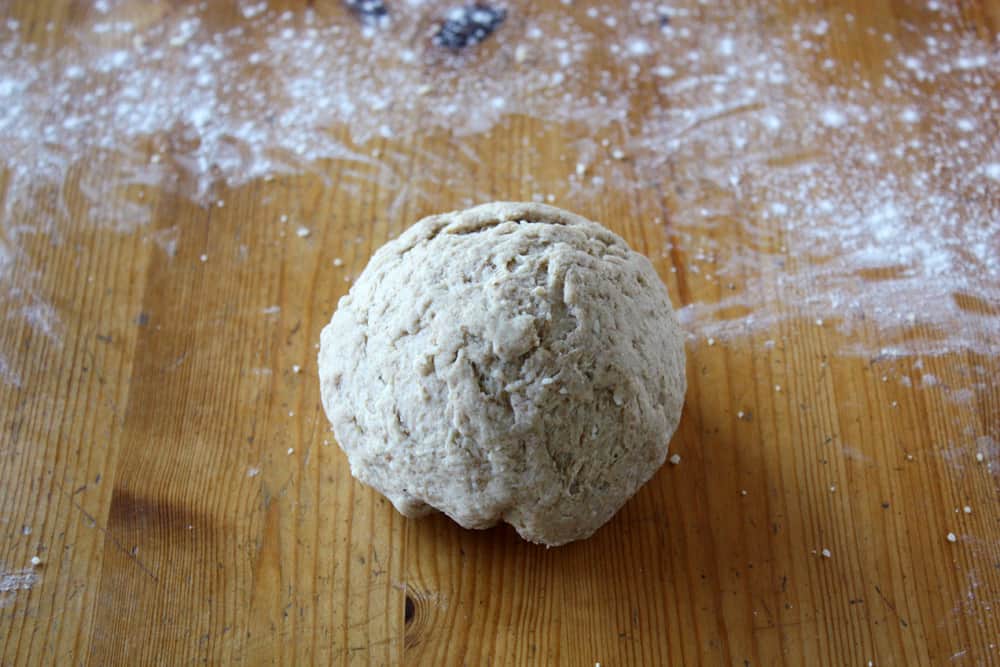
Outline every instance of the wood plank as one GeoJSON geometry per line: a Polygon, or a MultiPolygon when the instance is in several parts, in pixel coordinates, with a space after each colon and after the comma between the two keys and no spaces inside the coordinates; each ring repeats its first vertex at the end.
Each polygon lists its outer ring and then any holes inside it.
{"type": "MultiPolygon", "coordinates": [[[[638,40],[657,33],[655,2],[629,9],[581,2],[511,3],[505,24],[472,55],[424,54],[419,47],[448,3],[392,4],[394,27],[414,50],[428,100],[468,104],[448,127],[430,103],[395,98],[385,107],[349,76],[361,126],[312,127],[308,141],[214,136],[168,114],[114,147],[97,142],[110,123],[93,109],[127,107],[127,69],[98,73],[101,55],[144,54],[134,65],[159,72],[166,90],[202,104],[195,80],[217,51],[239,59],[305,44],[334,60],[336,48],[382,37],[308,36],[319,25],[361,27],[342,3],[244,2],[206,6],[168,2],[73,3],[0,2],[0,103],[0,134],[14,155],[0,160],[0,664],[594,664],[866,665],[991,664],[1000,659],[1000,430],[1000,365],[994,292],[954,289],[952,310],[908,292],[913,326],[901,326],[860,297],[818,316],[806,276],[823,283],[837,267],[863,281],[889,285],[907,266],[836,263],[848,249],[804,235],[767,195],[799,173],[804,206],[855,180],[809,182],[810,170],[831,153],[856,161],[863,145],[883,156],[919,140],[935,148],[886,165],[898,188],[884,198],[922,195],[919,178],[954,178],[965,219],[942,219],[940,242],[973,239],[966,225],[986,225],[981,243],[996,242],[1000,195],[988,169],[1000,157],[983,137],[996,136],[996,47],[1000,3],[680,3],[653,55],[638,40]],[[353,480],[320,406],[316,364],[318,334],[375,249],[425,215],[493,199],[546,200],[603,221],[651,259],[687,321],[689,393],[672,449],[683,459],[662,469],[594,538],[551,550],[524,543],[509,527],[465,532],[443,516],[407,521],[376,493],[353,480]],[[880,85],[923,67],[912,119],[886,118],[839,138],[819,127],[827,101],[837,113],[897,113],[907,94],[880,85]],[[19,87],[30,63],[46,67],[59,91],[76,59],[94,70],[69,107],[19,87]],[[553,93],[531,77],[549,74],[561,23],[587,26],[585,51],[553,93]],[[943,151],[942,128],[927,119],[949,99],[956,124],[968,115],[978,122],[961,159],[943,151]],[[756,75],[801,77],[802,100],[742,99],[731,87],[795,93],[792,84],[765,84],[756,75]],[[772,153],[754,154],[764,140],[758,111],[787,110],[772,153]],[[735,75],[718,52],[727,34],[740,39],[735,75]],[[692,69],[701,58],[701,76],[647,75],[652,64],[692,69]],[[81,146],[27,138],[24,128],[47,128],[81,146]],[[562,91],[597,119],[555,111],[562,91]],[[517,87],[494,99],[494,83],[515,69],[517,87]],[[745,64],[761,53],[775,55],[774,71],[745,64]],[[71,130],[75,111],[93,125],[83,135],[71,130]],[[900,59],[910,51],[928,54],[918,65],[900,59]],[[571,98],[600,92],[606,103],[571,98]],[[191,91],[168,88],[190,77],[191,91]]],[[[317,62],[302,46],[301,63],[273,55],[259,79],[215,79],[211,115],[253,109],[259,92],[290,133],[313,121],[306,107],[339,104],[299,70],[317,62]]],[[[934,238],[916,217],[941,211],[923,207],[882,245],[934,238]]],[[[837,192],[839,203],[880,204],[865,193],[837,192]]],[[[398,54],[372,52],[373,70],[391,66],[398,54]]],[[[971,272],[986,251],[969,247],[971,272]]]]}

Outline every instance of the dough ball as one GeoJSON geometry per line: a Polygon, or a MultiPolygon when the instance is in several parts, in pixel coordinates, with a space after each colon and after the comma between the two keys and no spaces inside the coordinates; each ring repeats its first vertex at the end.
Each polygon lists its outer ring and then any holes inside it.
{"type": "Polygon", "coordinates": [[[555,207],[529,203],[496,203],[425,218],[377,251],[322,333],[319,366],[323,404],[355,477],[385,495],[403,515],[414,518],[438,509],[466,528],[486,528],[505,520],[526,540],[553,546],[591,536],[662,466],[681,413],[686,386],[683,338],[666,290],[649,261],[605,227],[555,207]]]}

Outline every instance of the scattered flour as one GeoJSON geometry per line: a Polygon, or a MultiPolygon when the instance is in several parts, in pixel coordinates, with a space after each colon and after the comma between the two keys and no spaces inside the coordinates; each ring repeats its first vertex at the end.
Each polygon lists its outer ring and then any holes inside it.
{"type": "MultiPolygon", "coordinates": [[[[820,320],[848,336],[841,353],[872,354],[856,331],[869,326],[903,354],[971,351],[995,355],[1000,323],[1000,142],[996,142],[1000,56],[993,42],[952,28],[958,9],[936,6],[920,31],[905,24],[889,39],[838,9],[804,11],[790,29],[773,30],[767,8],[637,1],[626,5],[574,3],[543,12],[529,3],[509,3],[506,21],[481,43],[457,53],[442,50],[425,37],[426,25],[454,4],[440,0],[392,4],[390,20],[364,25],[344,6],[286,11],[243,0],[227,25],[209,19],[206,2],[136,20],[115,2],[79,15],[67,39],[52,47],[28,41],[17,21],[0,27],[0,179],[0,303],[8,323],[18,321],[56,342],[63,335],[60,315],[40,279],[44,268],[24,251],[24,237],[47,233],[55,242],[71,227],[147,234],[171,259],[177,254],[178,230],[146,231],[156,199],[138,194],[152,189],[207,205],[221,202],[220,190],[281,174],[310,174],[328,180],[327,160],[341,165],[339,187],[360,193],[377,177],[380,189],[398,193],[381,214],[399,223],[412,202],[433,206],[442,183],[465,203],[492,199],[464,168],[483,161],[475,142],[516,116],[538,119],[541,130],[568,138],[565,175],[525,175],[534,192],[553,193],[583,211],[604,200],[608,191],[661,193],[666,211],[646,211],[665,226],[664,247],[646,249],[686,269],[687,279],[731,285],[716,299],[701,295],[681,313],[689,328],[718,340],[760,331],[792,316],[820,320]],[[879,42],[888,59],[871,69],[821,56],[824,43],[845,28],[879,42]],[[416,133],[450,137],[448,155],[409,142],[416,133]],[[69,198],[90,202],[84,216],[70,217],[69,198]],[[410,152],[418,151],[422,169],[410,171],[410,152]]],[[[9,350],[0,348],[0,381],[17,386],[22,374],[9,350]]],[[[526,138],[525,155],[539,153],[526,138]]]]}
{"type": "Polygon", "coordinates": [[[34,568],[23,568],[25,569],[7,571],[0,568],[0,593],[3,593],[22,590],[30,590],[38,581],[39,575],[34,568]]]}

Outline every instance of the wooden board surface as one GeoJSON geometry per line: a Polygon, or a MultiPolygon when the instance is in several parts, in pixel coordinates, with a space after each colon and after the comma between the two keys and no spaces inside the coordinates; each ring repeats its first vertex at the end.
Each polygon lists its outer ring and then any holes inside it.
{"type": "MultiPolygon", "coordinates": [[[[185,181],[198,169],[183,161],[184,127],[154,128],[121,151],[91,147],[69,160],[54,189],[33,191],[27,207],[13,197],[27,153],[5,159],[0,185],[6,199],[0,239],[0,372],[0,664],[444,664],[981,665],[1000,663],[1000,402],[999,302],[969,293],[958,312],[917,301],[908,307],[938,319],[890,341],[884,319],[848,316],[832,306],[825,321],[787,289],[788,265],[813,261],[787,252],[784,221],[746,204],[729,223],[698,228],[682,223],[693,208],[712,205],[711,188],[690,174],[717,168],[717,157],[681,151],[658,162],[626,154],[580,164],[581,136],[609,152],[649,108],[671,110],[678,100],[609,57],[606,80],[592,82],[614,105],[622,89],[631,95],[624,119],[593,128],[586,119],[550,118],[522,106],[460,134],[399,108],[369,110],[411,125],[411,131],[361,137],[348,124],[328,128],[327,138],[351,149],[343,156],[320,154],[268,175],[212,180],[207,190],[185,181]],[[606,223],[651,259],[688,317],[688,402],[672,446],[682,463],[665,467],[592,539],[549,551],[523,542],[508,527],[466,532],[442,516],[406,521],[382,498],[353,480],[320,406],[315,358],[319,332],[375,248],[424,215],[491,199],[521,200],[551,194],[554,202],[606,223]],[[756,320],[723,330],[696,309],[746,286],[756,320]],[[727,265],[726,279],[707,277],[704,249],[747,248],[752,261],[727,265]],[[127,179],[136,153],[169,166],[151,180],[127,179]],[[979,344],[945,343],[922,355],[920,343],[960,328],[979,344]],[[132,225],[101,224],[134,215],[136,205],[149,215],[132,225]],[[604,177],[586,192],[576,188],[582,175],[604,177]]],[[[962,35],[962,48],[995,57],[1000,3],[980,2],[949,8],[948,31],[927,7],[894,2],[794,5],[747,2],[724,11],[741,38],[788,35],[807,18],[816,26],[814,48],[786,56],[812,81],[827,82],[830,60],[855,73],[836,89],[846,94],[879,84],[900,43],[962,35]]],[[[0,81],[27,76],[16,67],[85,41],[142,49],[135,37],[177,22],[189,6],[164,2],[72,3],[0,2],[8,25],[0,44],[19,43],[19,55],[0,61],[0,81]]],[[[254,3],[214,3],[202,13],[195,43],[247,20],[298,23],[309,13],[350,27],[357,20],[338,3],[273,2],[263,14],[254,3]]],[[[997,165],[997,81],[986,72],[975,86],[994,106],[969,110],[980,124],[965,155],[997,165]]],[[[560,11],[585,18],[585,2],[511,6],[506,22],[482,49],[514,47],[510,31],[560,11]]],[[[1000,245],[996,180],[969,199],[995,231],[984,238],[1000,245]]],[[[718,16],[694,4],[673,16],[671,30],[708,30],[718,16]]],[[[949,81],[941,77],[913,102],[925,113],[949,81]]],[[[15,119],[0,127],[9,145],[25,146],[15,119]]],[[[7,110],[36,98],[7,89],[7,110]]],[[[912,136],[934,143],[934,127],[926,122],[912,136]]],[[[705,54],[729,48],[724,40],[701,44],[705,54]]],[[[779,172],[789,164],[773,160],[754,167],[779,172]]],[[[157,66],[182,68],[169,52],[157,66]]],[[[586,57],[602,66],[596,47],[586,57]]]]}

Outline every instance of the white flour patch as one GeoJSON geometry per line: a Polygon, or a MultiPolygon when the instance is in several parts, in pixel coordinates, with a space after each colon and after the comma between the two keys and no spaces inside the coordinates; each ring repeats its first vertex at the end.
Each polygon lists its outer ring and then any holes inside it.
{"type": "Polygon", "coordinates": [[[29,568],[7,571],[0,563],[0,610],[14,604],[18,592],[31,590],[39,581],[40,575],[36,569],[29,568]]]}
{"type": "Polygon", "coordinates": [[[159,249],[163,251],[167,257],[171,258],[175,257],[177,253],[180,231],[178,227],[173,226],[171,227],[155,231],[148,234],[147,238],[155,243],[159,249]]]}
{"type": "MultiPolygon", "coordinates": [[[[688,65],[689,74],[659,88],[671,105],[649,112],[636,145],[648,149],[637,159],[650,175],[670,171],[677,196],[668,221],[678,248],[694,258],[688,269],[735,288],[714,303],[693,302],[686,320],[703,334],[719,337],[744,335],[789,316],[828,321],[850,336],[869,323],[902,354],[952,352],[963,349],[995,354],[1000,336],[1000,192],[979,165],[1000,155],[1000,145],[990,133],[969,136],[962,128],[990,125],[1000,107],[994,91],[1000,58],[992,45],[945,32],[915,48],[936,65],[933,70],[909,69],[916,58],[902,49],[885,63],[885,75],[875,83],[836,62],[827,67],[832,82],[819,80],[802,64],[815,47],[804,30],[793,31],[793,37],[766,37],[764,31],[740,30],[737,22],[702,26],[689,47],[724,36],[737,42],[732,59],[698,57],[688,65]],[[957,73],[950,65],[963,59],[969,67],[957,73]],[[963,127],[954,120],[959,110],[965,115],[963,127]]],[[[866,355],[874,351],[857,341],[842,351],[866,355]]]]}
{"type": "Polygon", "coordinates": [[[29,568],[19,570],[5,571],[0,568],[0,593],[10,592],[15,591],[29,590],[39,581],[39,574],[35,569],[29,568]]]}
{"type": "Polygon", "coordinates": [[[841,451],[845,458],[862,463],[871,463],[872,459],[866,455],[859,449],[843,443],[841,446],[841,451]]]}
{"type": "Polygon", "coordinates": [[[21,377],[4,356],[0,352],[0,381],[11,386],[19,388],[21,387],[23,382],[21,377]]]}

